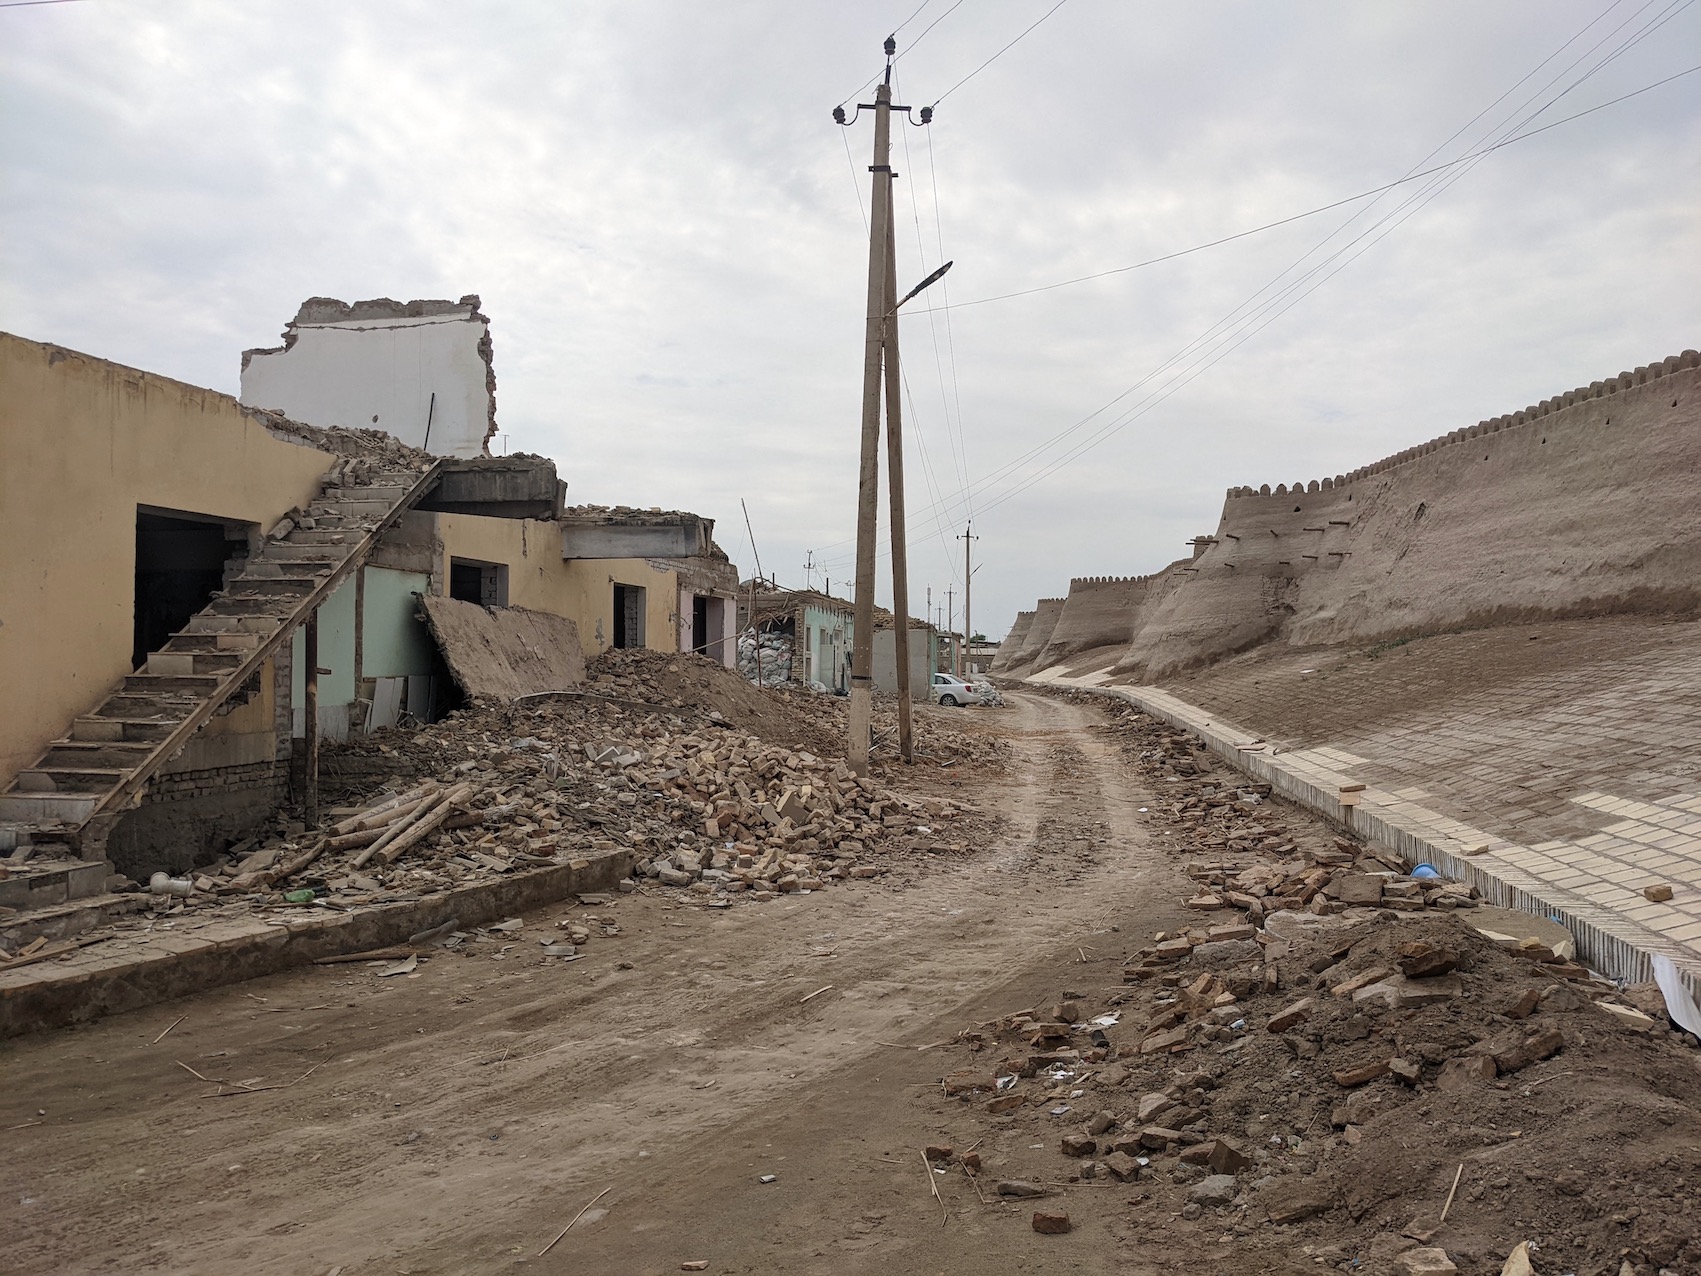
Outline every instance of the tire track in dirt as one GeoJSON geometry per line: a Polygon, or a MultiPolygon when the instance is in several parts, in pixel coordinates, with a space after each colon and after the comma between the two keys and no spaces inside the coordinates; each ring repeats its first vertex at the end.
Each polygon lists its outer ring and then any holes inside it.
{"type": "MultiPolygon", "coordinates": [[[[346,1271],[502,1271],[550,1221],[613,1181],[606,1205],[657,1211],[651,1183],[686,1147],[711,1158],[766,1113],[811,1113],[841,1077],[896,1062],[925,1074],[930,1057],[882,1043],[921,1046],[961,1028],[965,1011],[1031,969],[1077,949],[1171,869],[1151,847],[1136,810],[1144,799],[1113,747],[1090,732],[1091,712],[1051,698],[1017,695],[1000,723],[1017,752],[1007,775],[981,797],[1007,820],[1003,837],[973,856],[935,861],[903,889],[855,887],[714,913],[659,896],[625,898],[614,911],[625,933],[571,966],[446,958],[427,963],[416,980],[384,980],[338,968],[294,972],[14,1047],[12,1091],[77,1120],[40,1137],[0,1180],[34,1202],[14,1228],[14,1259],[72,1271],[120,1261],[129,1270],[292,1272],[343,1264],[346,1271]],[[177,1057],[209,1075],[288,1077],[328,1058],[321,1072],[291,1090],[216,1100],[173,1065],[177,1057]],[[187,1009],[191,1016],[164,1050],[136,1045],[187,1009]],[[134,1240],[170,1218],[168,1247],[140,1256],[134,1240]],[[283,1007],[335,1003],[329,1012],[256,1013],[257,995],[283,1007]]],[[[561,909],[529,917],[525,945],[561,909]]],[[[1110,941],[1094,965],[1121,955],[1110,941]]]]}

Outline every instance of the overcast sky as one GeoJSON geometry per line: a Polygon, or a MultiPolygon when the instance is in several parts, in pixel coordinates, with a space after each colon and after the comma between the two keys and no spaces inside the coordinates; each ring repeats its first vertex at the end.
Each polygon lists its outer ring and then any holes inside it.
{"type": "MultiPolygon", "coordinates": [[[[1396,191],[1162,264],[1021,298],[966,304],[1154,258],[1340,200],[1517,132],[1577,113],[1701,63],[1701,4],[1688,0],[1156,4],[1071,0],[958,89],[959,82],[1053,7],[1042,0],[931,0],[898,33],[900,102],[939,104],[933,126],[896,132],[900,288],[953,257],[953,273],[905,311],[912,606],[962,580],[961,525],[975,513],[975,627],[998,638],[1017,611],[1079,576],[1152,572],[1216,524],[1225,487],[1335,475],[1427,438],[1701,343],[1701,73],[1687,77],[1396,191]],[[1100,445],[1041,477],[1076,442],[1121,423],[1100,445]]],[[[691,509],[708,516],[745,575],[754,565],[738,502],[746,498],[763,569],[786,585],[851,579],[872,124],[836,128],[829,113],[882,67],[880,43],[922,0],[676,3],[81,0],[0,10],[0,328],[235,394],[242,348],[273,344],[304,297],[482,297],[494,337],[499,420],[508,448],[555,456],[574,500],[691,509]]]]}

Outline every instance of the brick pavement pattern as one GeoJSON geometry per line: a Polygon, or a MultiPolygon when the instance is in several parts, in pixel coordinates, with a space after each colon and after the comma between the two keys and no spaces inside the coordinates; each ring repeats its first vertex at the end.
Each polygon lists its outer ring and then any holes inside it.
{"type": "Polygon", "coordinates": [[[1501,902],[1553,914],[1589,932],[1596,962],[1610,973],[1645,978],[1652,953],[1669,955],[1694,984],[1701,979],[1701,623],[1624,617],[1557,622],[1434,636],[1357,648],[1263,648],[1154,687],[1127,687],[1131,695],[1176,721],[1221,733],[1232,751],[1285,778],[1296,796],[1338,814],[1341,785],[1366,785],[1355,822],[1378,829],[1400,849],[1444,859],[1457,874],[1482,881],[1501,902]],[[1650,901],[1643,890],[1664,885],[1673,891],[1670,901],[1650,901]]]}

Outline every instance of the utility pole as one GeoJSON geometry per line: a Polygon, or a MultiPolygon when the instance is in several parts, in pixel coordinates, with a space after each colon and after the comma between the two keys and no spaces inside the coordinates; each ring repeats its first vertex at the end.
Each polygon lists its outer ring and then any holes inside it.
{"type": "Polygon", "coordinates": [[[971,550],[973,541],[980,538],[972,534],[972,521],[965,526],[965,533],[957,538],[963,541],[965,546],[965,596],[963,661],[958,675],[966,680],[969,676],[969,649],[973,642],[971,622],[972,577],[971,550]]]}
{"type": "MultiPolygon", "coordinates": [[[[891,71],[897,43],[889,36],[883,44],[888,64],[874,103],[856,105],[874,113],[870,234],[857,517],[854,625],[846,762],[857,775],[868,774],[872,721],[873,623],[878,505],[878,457],[882,378],[884,372],[887,411],[894,596],[894,648],[899,698],[899,745],[905,762],[912,760],[907,561],[905,546],[902,440],[896,309],[938,278],[951,264],[947,263],[902,298],[897,297],[890,136],[891,112],[908,112],[910,108],[892,104],[891,71]]],[[[849,124],[842,105],[832,112],[840,127],[849,124]]],[[[931,107],[919,111],[921,124],[931,123],[931,107]]]]}
{"type": "Polygon", "coordinates": [[[895,218],[892,206],[892,182],[887,182],[885,299],[884,350],[889,488],[889,507],[894,621],[894,650],[898,708],[898,740],[900,757],[905,764],[913,764],[912,673],[910,658],[910,620],[908,596],[900,371],[896,311],[898,304],[895,259],[895,218]]]}
{"type": "Polygon", "coordinates": [[[946,622],[947,640],[951,648],[950,666],[954,673],[958,667],[956,657],[954,632],[954,586],[947,588],[946,622]]]}

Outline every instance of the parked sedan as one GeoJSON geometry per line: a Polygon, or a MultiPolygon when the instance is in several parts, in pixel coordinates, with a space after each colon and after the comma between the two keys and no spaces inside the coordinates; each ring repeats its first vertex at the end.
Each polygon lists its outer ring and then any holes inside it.
{"type": "Polygon", "coordinates": [[[948,707],[981,703],[983,698],[983,688],[981,684],[971,683],[949,674],[937,673],[933,675],[931,692],[936,703],[948,707]]]}

